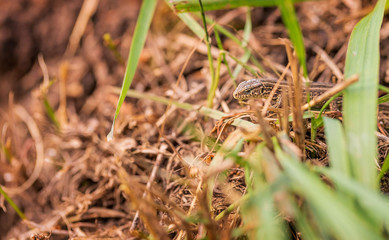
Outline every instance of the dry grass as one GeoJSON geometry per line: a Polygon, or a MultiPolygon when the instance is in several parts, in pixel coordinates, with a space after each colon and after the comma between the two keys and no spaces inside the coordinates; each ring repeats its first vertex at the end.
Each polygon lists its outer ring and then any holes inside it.
{"type": "MultiPolygon", "coordinates": [[[[255,154],[255,144],[264,141],[274,151],[272,139],[281,130],[294,140],[278,139],[297,155],[315,165],[328,165],[323,129],[318,129],[316,141],[310,140],[310,124],[303,117],[301,97],[283,96],[292,110],[285,107],[277,114],[270,110],[263,116],[257,103],[251,103],[252,112],[245,112],[247,107],[240,104],[231,97],[234,87],[225,66],[221,67],[219,87],[213,102],[214,108],[229,115],[218,122],[195,111],[186,111],[174,105],[166,105],[150,100],[130,98],[124,103],[117,121],[114,141],[106,141],[118,97],[109,86],[118,85],[124,72],[114,53],[104,46],[101,39],[102,33],[111,32],[121,54],[128,52],[129,26],[124,30],[116,25],[125,24],[129,15],[132,27],[136,17],[123,12],[120,2],[116,4],[102,3],[97,8],[94,21],[88,23],[78,50],[69,38],[69,48],[73,54],[67,55],[65,66],[61,55],[45,56],[49,80],[60,79],[49,86],[46,79],[46,93],[28,94],[34,89],[40,89],[42,71],[35,61],[19,82],[24,94],[2,102],[0,124],[1,128],[0,183],[27,217],[28,221],[21,221],[13,210],[0,197],[0,206],[8,211],[0,214],[0,237],[6,239],[14,238],[27,239],[34,234],[51,234],[51,239],[130,239],[147,238],[150,234],[156,239],[198,239],[207,235],[208,239],[230,239],[240,234],[233,230],[241,226],[240,204],[248,190],[244,158],[255,154]],[[263,137],[242,128],[231,126],[229,121],[244,111],[244,119],[258,123],[263,137]],[[57,110],[60,129],[49,119],[41,97],[48,99],[52,107],[57,110]],[[103,6],[111,6],[113,12],[107,13],[103,6]],[[293,126],[287,121],[292,112],[293,126]],[[100,22],[100,18],[108,19],[106,23],[100,22]]],[[[165,5],[160,4],[145,48],[142,53],[138,71],[131,88],[181,102],[189,103],[193,107],[206,105],[209,70],[206,45],[190,34],[183,24],[177,20],[165,5]]],[[[330,0],[325,2],[308,2],[298,5],[297,11],[307,44],[307,61],[311,79],[320,82],[341,82],[347,39],[354,25],[370,4],[353,8],[349,1],[330,0]]],[[[280,22],[280,12],[273,8],[254,8],[253,13],[253,34],[248,44],[260,61],[268,75],[277,75],[283,71],[298,96],[300,87],[297,61],[285,39],[288,35],[280,22]]],[[[222,25],[229,28],[240,38],[245,14],[241,8],[225,12],[209,13],[222,25]]],[[[387,84],[387,37],[388,22],[384,21],[382,33],[382,63],[381,79],[387,84]]],[[[263,166],[266,178],[270,183],[279,173],[279,163],[270,161],[263,166]]],[[[229,39],[224,39],[224,47],[230,55],[242,56],[242,49],[229,39]]],[[[384,141],[379,144],[379,162],[387,155],[388,143],[384,141]]],[[[382,117],[382,134],[387,137],[388,115],[382,117]]],[[[290,209],[278,200],[287,217],[290,209]]],[[[250,74],[241,72],[239,79],[252,78],[250,74]]],[[[214,45],[211,50],[216,60],[219,51],[214,45]]],[[[233,59],[226,57],[231,67],[237,66],[233,59]]],[[[290,233],[296,240],[300,238],[291,227],[290,233]]],[[[6,80],[13,81],[12,74],[8,74],[6,80]]],[[[389,192],[383,183],[383,192],[389,192]]],[[[244,232],[251,229],[238,229],[244,232]]]]}

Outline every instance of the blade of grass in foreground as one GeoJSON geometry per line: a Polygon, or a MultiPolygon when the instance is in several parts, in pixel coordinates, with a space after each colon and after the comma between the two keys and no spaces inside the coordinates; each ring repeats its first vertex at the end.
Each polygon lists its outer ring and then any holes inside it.
{"type": "Polygon", "coordinates": [[[283,222],[279,212],[276,208],[274,200],[274,194],[269,186],[261,191],[257,191],[250,199],[247,204],[245,203],[247,209],[244,215],[244,218],[247,226],[252,225],[256,223],[259,225],[252,229],[248,233],[249,239],[277,239],[281,240],[284,239],[288,239],[286,232],[287,227],[285,226],[285,222],[283,222]]]}
{"type": "Polygon", "coordinates": [[[338,120],[325,117],[323,117],[325,127],[325,131],[326,139],[330,161],[330,166],[348,176],[351,176],[351,171],[348,158],[347,151],[347,147],[343,128],[341,124],[338,120]]]}
{"type": "Polygon", "coordinates": [[[345,80],[355,74],[359,75],[359,81],[344,91],[343,111],[345,131],[351,168],[355,178],[369,188],[377,188],[375,162],[377,141],[375,135],[376,125],[377,98],[379,65],[379,34],[384,12],[385,0],[379,0],[376,5],[373,11],[359,22],[354,29],[351,35],[346,57],[345,72],[345,80]]]}
{"type": "Polygon", "coordinates": [[[281,148],[275,140],[274,142],[276,155],[289,179],[289,183],[293,191],[304,198],[310,213],[317,221],[320,225],[321,232],[326,233],[330,233],[334,239],[382,239],[378,230],[370,225],[369,220],[365,216],[355,209],[354,205],[349,204],[342,195],[337,194],[322,181],[319,176],[307,169],[307,167],[301,164],[296,156],[287,154],[281,148]]]}
{"type": "MultiPolygon", "coordinates": [[[[344,130],[341,124],[337,119],[333,119],[325,117],[323,117],[323,120],[325,128],[325,133],[327,146],[327,150],[329,154],[330,168],[348,177],[348,178],[352,178],[352,174],[348,157],[347,150],[346,138],[345,137],[344,130]]],[[[349,201],[349,205],[354,204],[355,200],[353,194],[343,194],[345,201],[349,201]]],[[[337,182],[333,182],[335,186],[338,187],[337,182]]]]}
{"type": "Polygon", "coordinates": [[[255,149],[250,155],[248,161],[248,165],[245,170],[247,189],[251,196],[243,204],[241,210],[243,222],[244,223],[243,227],[252,230],[248,232],[249,239],[288,239],[287,234],[287,229],[280,213],[278,201],[281,199],[286,202],[285,195],[286,185],[288,185],[288,180],[275,166],[277,161],[272,152],[262,143],[257,145],[255,149]],[[268,179],[263,177],[265,176],[272,176],[268,179]]]}
{"type": "Polygon", "coordinates": [[[344,175],[338,171],[334,171],[334,169],[330,169],[322,167],[317,167],[318,172],[327,176],[330,180],[336,184],[337,190],[347,194],[353,197],[358,204],[358,210],[359,214],[364,216],[368,216],[369,224],[376,229],[380,233],[382,225],[388,228],[389,226],[389,211],[388,198],[377,192],[360,184],[354,180],[344,175]]]}
{"type": "Polygon", "coordinates": [[[117,105],[112,125],[111,130],[107,136],[108,141],[112,140],[114,131],[114,125],[127,92],[130,86],[136,71],[140,55],[144,45],[154,12],[156,6],[157,0],[144,0],[142,4],[135,28],[130,50],[126,69],[124,77],[121,91],[117,105]]]}
{"type": "MultiPolygon", "coordinates": [[[[246,6],[253,7],[269,7],[276,6],[279,0],[203,0],[203,7],[205,11],[225,9],[230,8],[234,8],[246,6]]],[[[192,12],[199,11],[200,9],[198,4],[198,0],[176,0],[172,2],[177,12],[192,12]]],[[[293,2],[299,2],[308,1],[310,0],[293,0],[293,2]]]]}

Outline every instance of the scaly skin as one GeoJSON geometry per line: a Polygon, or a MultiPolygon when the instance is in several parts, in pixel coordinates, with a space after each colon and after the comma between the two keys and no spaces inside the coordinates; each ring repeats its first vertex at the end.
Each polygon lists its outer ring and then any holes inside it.
{"type": "MultiPolygon", "coordinates": [[[[259,98],[267,99],[269,97],[270,93],[277,82],[277,79],[267,78],[261,79],[251,79],[240,83],[233,93],[233,97],[238,100],[245,100],[259,98]]],[[[309,91],[311,99],[315,98],[334,86],[333,84],[327,83],[323,83],[311,82],[310,85],[309,91]]],[[[281,92],[283,88],[288,91],[289,87],[286,81],[282,81],[272,98],[272,103],[277,107],[282,104],[281,92]]],[[[342,99],[343,98],[339,97],[334,100],[330,106],[331,110],[336,110],[341,108],[342,99]]],[[[389,103],[384,103],[379,105],[380,110],[389,111],[389,103]]],[[[302,93],[302,100],[305,101],[306,99],[307,89],[303,86],[302,93]]],[[[316,105],[316,107],[321,108],[325,104],[325,100],[316,105]]]]}

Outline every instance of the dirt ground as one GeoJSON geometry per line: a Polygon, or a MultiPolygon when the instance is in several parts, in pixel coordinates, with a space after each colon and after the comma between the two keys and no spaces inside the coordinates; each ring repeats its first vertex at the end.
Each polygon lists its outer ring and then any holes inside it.
{"type": "MultiPolygon", "coordinates": [[[[127,57],[141,1],[137,0],[126,1],[122,0],[78,1],[21,0],[0,2],[0,124],[1,128],[0,183],[29,221],[22,221],[1,194],[0,199],[0,239],[27,239],[31,236],[54,239],[91,239],[95,238],[114,239],[144,238],[149,233],[145,225],[153,225],[163,239],[178,239],[181,229],[189,229],[193,237],[201,233],[201,228],[182,222],[169,212],[174,210],[184,215],[191,211],[198,180],[190,176],[197,168],[183,163],[192,159],[212,158],[212,150],[206,140],[216,141],[217,134],[211,132],[217,122],[197,113],[185,111],[150,100],[127,98],[120,112],[113,141],[107,142],[106,137],[110,129],[118,98],[114,88],[121,87],[127,57]],[[87,19],[84,31],[75,28],[77,17],[88,16],[88,10],[91,17],[87,19]],[[55,119],[49,116],[47,104],[55,111],[55,119]],[[147,209],[141,208],[141,201],[147,201],[151,206],[147,209]],[[123,190],[124,181],[131,182],[131,189],[123,190]],[[137,209],[149,216],[139,220],[137,209]],[[104,41],[104,34],[109,34],[112,42],[104,41]],[[85,3],[85,16],[79,12],[85,3]],[[148,183],[153,190],[145,190],[148,183]]],[[[205,105],[209,86],[209,68],[205,45],[187,28],[164,2],[160,0],[131,89],[196,105],[205,105]],[[177,79],[182,70],[183,76],[177,84],[177,79]]],[[[348,38],[357,21],[371,9],[375,1],[329,0],[325,1],[298,3],[296,7],[306,46],[308,67],[311,80],[321,82],[336,82],[343,71],[348,38]],[[328,62],[334,63],[335,68],[330,68],[328,62]]],[[[288,37],[277,8],[252,8],[253,31],[249,43],[254,55],[262,61],[265,71],[271,75],[271,66],[282,70],[288,63],[286,52],[279,39],[288,37]]],[[[219,87],[213,108],[231,114],[246,110],[232,96],[234,86],[225,68],[221,72],[219,87]]],[[[207,13],[241,39],[247,10],[242,8],[207,13]]],[[[385,15],[381,33],[381,55],[380,80],[383,85],[389,85],[389,21],[385,15]]],[[[307,158],[316,164],[328,164],[325,143],[320,130],[317,142],[308,145],[307,158]]],[[[238,193],[244,193],[245,189],[243,169],[232,166],[227,177],[238,193]]],[[[236,212],[222,220],[215,231],[227,237],[231,229],[239,225],[240,219],[236,212]]],[[[213,209],[209,210],[216,215],[232,203],[222,190],[216,190],[212,200],[213,209]]],[[[240,57],[245,52],[231,40],[222,36],[224,48],[233,55],[240,57]]],[[[379,148],[380,161],[387,155],[388,142],[381,142],[379,148]]],[[[252,77],[249,72],[241,71],[238,82],[252,77]]],[[[234,128],[230,126],[223,133],[221,140],[234,128]]],[[[388,136],[384,126],[380,134],[388,136]]]]}

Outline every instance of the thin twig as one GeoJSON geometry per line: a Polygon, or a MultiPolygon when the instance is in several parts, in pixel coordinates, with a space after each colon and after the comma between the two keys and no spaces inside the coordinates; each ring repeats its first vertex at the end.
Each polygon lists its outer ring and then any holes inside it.
{"type": "Polygon", "coordinates": [[[39,178],[44,162],[44,146],[40,131],[36,123],[29,113],[20,105],[16,105],[14,110],[16,115],[26,124],[29,131],[31,135],[34,140],[36,151],[36,158],[35,167],[33,171],[28,180],[24,182],[20,187],[10,188],[2,186],[2,187],[7,194],[12,195],[18,194],[23,192],[33,185],[34,182],[39,178]]]}
{"type": "MultiPolygon", "coordinates": [[[[153,168],[146,186],[146,192],[145,190],[142,196],[142,200],[143,199],[146,197],[148,192],[150,191],[151,185],[154,180],[156,176],[156,174],[160,166],[163,159],[163,154],[168,147],[169,146],[165,143],[162,143],[159,150],[160,154],[158,154],[153,168]]],[[[139,220],[139,209],[136,213],[131,226],[130,231],[136,230],[135,229],[139,220]]]]}
{"type": "Polygon", "coordinates": [[[290,63],[288,63],[288,64],[285,68],[278,80],[274,86],[268,97],[265,102],[264,107],[262,110],[262,115],[264,116],[266,113],[270,105],[271,101],[272,100],[274,95],[279,87],[279,86],[283,80],[290,66],[290,63]]]}
{"type": "Polygon", "coordinates": [[[302,111],[304,111],[308,109],[308,107],[312,107],[319,103],[323,102],[324,100],[328,99],[338,93],[342,91],[347,87],[352,84],[358,81],[358,77],[357,75],[353,75],[348,79],[347,80],[340,83],[339,83],[319,96],[310,101],[308,105],[308,103],[303,106],[302,107],[302,111]]]}
{"type": "Polygon", "coordinates": [[[99,3],[99,0],[85,0],[82,6],[79,14],[73,29],[69,39],[68,45],[64,55],[67,57],[72,57],[75,53],[76,52],[79,45],[80,40],[85,31],[88,21],[93,15],[95,12],[99,3]]]}

